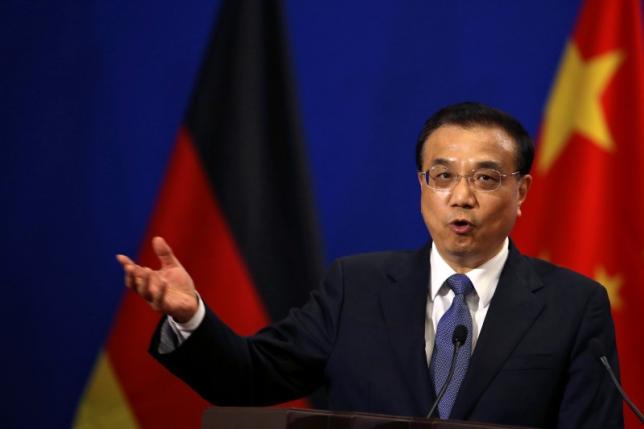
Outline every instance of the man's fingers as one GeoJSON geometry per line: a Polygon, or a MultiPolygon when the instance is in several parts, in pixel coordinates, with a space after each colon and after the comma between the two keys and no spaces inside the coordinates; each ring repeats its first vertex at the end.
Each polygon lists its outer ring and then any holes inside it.
{"type": "Polygon", "coordinates": [[[154,288],[153,295],[153,299],[150,303],[155,310],[162,310],[165,306],[165,297],[167,289],[167,283],[162,277],[157,274],[153,277],[155,277],[153,284],[151,281],[151,291],[152,289],[152,283],[154,288]]]}
{"type": "Polygon", "coordinates": [[[153,304],[157,301],[161,285],[161,281],[160,277],[157,273],[150,270],[146,270],[148,275],[147,289],[146,300],[152,304],[153,304]]]}
{"type": "Polygon", "coordinates": [[[131,288],[133,288],[132,287],[134,283],[134,279],[132,275],[126,271],[124,277],[124,282],[126,287],[131,288]]]}
{"type": "Polygon", "coordinates": [[[179,266],[180,264],[176,257],[174,255],[170,247],[162,237],[157,236],[153,238],[152,243],[153,249],[155,253],[161,262],[162,268],[166,267],[170,267],[179,266]]]}
{"type": "Polygon", "coordinates": [[[153,249],[160,261],[162,266],[161,270],[155,271],[147,267],[139,265],[125,255],[119,254],[115,257],[123,267],[125,276],[124,281],[126,286],[130,288],[144,299],[153,309],[171,314],[176,306],[175,291],[169,286],[184,288],[191,285],[191,280],[174,255],[171,249],[162,237],[155,237],[152,242],[153,249]],[[182,286],[181,281],[190,285],[182,286]],[[164,268],[174,268],[171,270],[164,270],[164,268]]]}
{"type": "Polygon", "coordinates": [[[154,310],[163,311],[166,305],[165,298],[167,287],[167,282],[159,273],[148,269],[147,273],[148,275],[145,291],[142,294],[143,298],[149,303],[154,310]]]}
{"type": "Polygon", "coordinates": [[[131,264],[135,264],[130,258],[125,255],[121,254],[117,254],[116,257],[117,261],[124,267],[127,265],[131,264]]]}
{"type": "Polygon", "coordinates": [[[127,288],[131,288],[135,285],[135,275],[138,266],[128,257],[119,253],[116,257],[117,261],[122,265],[124,272],[124,282],[127,288]]]}
{"type": "Polygon", "coordinates": [[[149,302],[153,301],[153,296],[150,288],[150,284],[152,271],[148,268],[142,268],[140,272],[135,277],[135,289],[138,294],[145,300],[149,302]]]}
{"type": "Polygon", "coordinates": [[[148,274],[145,270],[149,270],[149,268],[145,268],[135,264],[131,263],[124,266],[125,278],[125,285],[130,288],[132,288],[137,294],[141,295],[147,290],[148,274]]]}

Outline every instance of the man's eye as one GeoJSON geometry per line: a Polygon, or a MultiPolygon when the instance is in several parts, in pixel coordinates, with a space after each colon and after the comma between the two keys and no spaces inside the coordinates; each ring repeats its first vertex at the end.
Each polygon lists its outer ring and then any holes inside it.
{"type": "Polygon", "coordinates": [[[437,173],[434,177],[438,180],[450,180],[453,176],[454,175],[450,172],[439,172],[441,173],[437,173]]]}
{"type": "Polygon", "coordinates": [[[494,175],[490,175],[483,173],[482,173],[475,175],[475,177],[476,181],[483,182],[498,182],[499,179],[500,178],[494,175]]]}

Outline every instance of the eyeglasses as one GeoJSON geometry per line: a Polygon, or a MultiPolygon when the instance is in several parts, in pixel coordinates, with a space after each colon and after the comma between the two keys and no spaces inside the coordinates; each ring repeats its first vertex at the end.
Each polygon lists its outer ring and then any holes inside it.
{"type": "Polygon", "coordinates": [[[450,191],[459,183],[461,178],[465,178],[472,187],[479,191],[489,192],[497,190],[501,185],[504,178],[520,174],[520,170],[507,174],[494,169],[486,168],[481,168],[473,170],[470,174],[464,175],[457,174],[448,167],[443,165],[435,165],[426,171],[417,173],[422,177],[425,184],[430,188],[440,191],[450,191]]]}

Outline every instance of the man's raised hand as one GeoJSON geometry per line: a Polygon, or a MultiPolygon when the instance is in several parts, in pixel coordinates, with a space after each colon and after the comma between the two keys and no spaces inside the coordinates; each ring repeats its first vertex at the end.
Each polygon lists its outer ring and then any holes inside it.
{"type": "Polygon", "coordinates": [[[155,270],[135,264],[129,257],[120,254],[116,257],[123,267],[125,275],[125,285],[133,290],[151,305],[153,309],[169,315],[176,321],[180,323],[186,322],[191,319],[198,309],[198,300],[193,281],[188,273],[173,254],[171,249],[162,237],[153,237],[152,244],[154,251],[159,259],[161,266],[159,270],[155,270]]]}

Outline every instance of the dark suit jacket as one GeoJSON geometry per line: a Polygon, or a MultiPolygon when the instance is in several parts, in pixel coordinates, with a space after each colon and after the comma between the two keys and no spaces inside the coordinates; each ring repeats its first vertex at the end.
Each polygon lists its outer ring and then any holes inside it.
{"type": "MultiPolygon", "coordinates": [[[[287,318],[264,329],[252,337],[239,338],[209,310],[204,321],[180,347],[168,354],[158,354],[159,326],[150,350],[156,358],[214,405],[261,405],[281,402],[305,395],[320,386],[327,386],[330,409],[372,412],[412,416],[425,416],[435,397],[426,362],[424,333],[429,277],[429,245],[417,252],[395,252],[360,255],[340,259],[334,263],[320,289],[313,292],[306,306],[291,311],[287,318]]],[[[451,418],[539,427],[596,428],[622,427],[621,401],[600,364],[588,347],[589,339],[596,338],[601,341],[614,368],[617,364],[613,325],[606,292],[601,285],[574,272],[522,255],[512,245],[470,362],[470,366],[453,408],[451,418]]]]}

